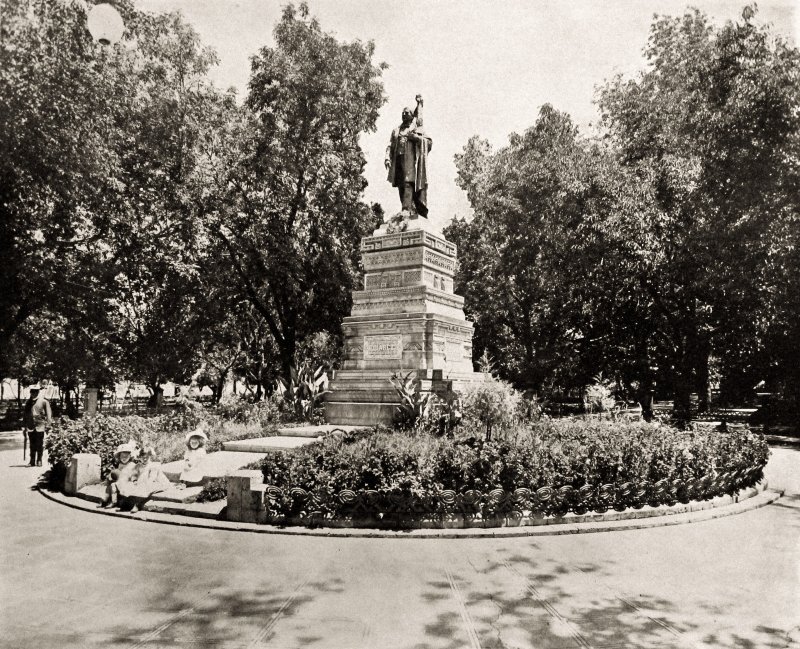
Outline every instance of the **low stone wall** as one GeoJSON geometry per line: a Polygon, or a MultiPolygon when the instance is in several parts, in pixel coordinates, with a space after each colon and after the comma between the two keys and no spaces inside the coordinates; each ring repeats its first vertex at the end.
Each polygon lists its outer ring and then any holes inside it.
{"type": "Polygon", "coordinates": [[[414,507],[413,499],[400,492],[365,491],[359,494],[345,489],[336,496],[340,502],[349,506],[352,515],[332,518],[319,509],[316,495],[300,488],[282,489],[264,484],[261,471],[239,471],[228,477],[228,521],[342,528],[426,529],[482,528],[543,525],[618,520],[684,513],[726,505],[754,496],[766,488],[761,467],[752,469],[710,476],[687,482],[662,480],[655,483],[585,486],[577,489],[567,486],[557,489],[543,487],[535,491],[523,488],[508,492],[498,489],[485,493],[472,490],[461,493],[444,491],[429,498],[427,511],[414,507]],[[300,513],[296,516],[270,516],[270,502],[290,498],[300,513]]]}

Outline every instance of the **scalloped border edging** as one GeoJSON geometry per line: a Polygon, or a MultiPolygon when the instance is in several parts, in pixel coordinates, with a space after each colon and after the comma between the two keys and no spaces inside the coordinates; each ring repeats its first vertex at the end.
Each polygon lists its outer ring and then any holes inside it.
{"type": "Polygon", "coordinates": [[[100,509],[87,501],[58,492],[49,492],[40,486],[36,489],[47,499],[72,508],[99,515],[122,517],[137,521],[215,530],[296,536],[318,536],[336,538],[452,539],[463,538],[489,538],[545,536],[644,529],[706,521],[746,512],[771,504],[783,496],[783,491],[768,491],[766,479],[733,495],[719,496],[707,501],[652,508],[664,510],[658,513],[646,513],[645,508],[631,511],[639,516],[621,518],[627,511],[591,515],[591,520],[562,519],[542,525],[481,528],[474,527],[455,529],[438,528],[393,530],[369,528],[332,528],[284,527],[260,523],[233,522],[225,520],[211,520],[169,513],[141,511],[136,514],[100,509]]]}

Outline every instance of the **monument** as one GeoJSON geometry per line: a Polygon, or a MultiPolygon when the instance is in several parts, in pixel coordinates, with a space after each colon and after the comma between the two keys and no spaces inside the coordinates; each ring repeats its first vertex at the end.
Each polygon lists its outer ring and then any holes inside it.
{"type": "Polygon", "coordinates": [[[361,249],[365,273],[363,290],[354,291],[351,315],[344,319],[345,361],[331,384],[326,406],[326,417],[329,423],[357,425],[391,424],[399,399],[389,379],[394,372],[414,372],[421,391],[443,395],[473,381],[482,380],[482,375],[473,371],[472,354],[473,324],[464,318],[463,298],[452,292],[457,250],[429,221],[427,203],[427,157],[433,141],[422,129],[422,97],[417,95],[417,110],[403,109],[401,124],[392,133],[385,160],[389,181],[399,189],[401,209],[370,236],[362,238],[361,249]]]}

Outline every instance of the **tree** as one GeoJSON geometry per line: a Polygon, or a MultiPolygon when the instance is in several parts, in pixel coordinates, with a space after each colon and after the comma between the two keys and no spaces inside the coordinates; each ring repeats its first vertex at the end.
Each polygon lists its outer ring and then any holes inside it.
{"type": "Polygon", "coordinates": [[[207,233],[233,271],[231,281],[264,320],[279,351],[283,371],[287,377],[299,342],[315,332],[326,330],[337,336],[340,323],[350,306],[350,293],[356,277],[359,239],[373,226],[375,215],[362,200],[365,159],[359,144],[360,133],[373,130],[384,96],[380,77],[383,66],[372,63],[373,43],[341,43],[323,32],[304,4],[297,9],[288,5],[275,29],[275,48],[263,48],[253,59],[248,98],[237,119],[230,122],[221,168],[230,172],[219,179],[217,196],[207,199],[207,233]]]}
{"type": "Polygon", "coordinates": [[[5,154],[0,159],[0,230],[4,263],[0,268],[0,373],[7,371],[6,352],[31,342],[37,349],[22,349],[22,355],[36,357],[44,346],[55,357],[55,341],[63,359],[73,355],[93,362],[79,364],[80,379],[96,383],[118,370],[146,382],[157,395],[161,381],[188,378],[197,367],[202,306],[197,265],[205,245],[199,223],[208,157],[209,131],[233,99],[211,87],[206,75],[215,58],[178,14],[149,15],[136,11],[129,2],[118,3],[127,25],[123,45],[105,48],[93,42],[86,28],[86,12],[78,3],[1,0],[0,48],[0,143],[5,154]],[[33,317],[40,337],[18,334],[33,317]]]}
{"type": "Polygon", "coordinates": [[[118,210],[108,229],[105,272],[115,292],[106,302],[113,316],[110,338],[120,350],[122,371],[130,378],[144,382],[152,390],[154,403],[160,402],[161,384],[170,380],[187,383],[202,363],[200,351],[208,325],[209,304],[201,275],[207,253],[201,223],[204,213],[203,192],[214,156],[212,131],[218,126],[218,118],[234,104],[231,94],[221,93],[208,81],[208,70],[217,63],[215,54],[201,43],[198,35],[178,14],[136,15],[130,21],[130,28],[137,37],[136,57],[130,73],[136,92],[118,128],[128,136],[118,149],[121,185],[118,194],[118,210]]]}
{"type": "Polygon", "coordinates": [[[763,368],[758,359],[764,355],[764,317],[782,282],[795,274],[788,255],[777,266],[770,257],[797,222],[799,196],[800,91],[798,50],[753,21],[756,9],[746,6],[741,21],[716,28],[697,10],[678,18],[659,17],[653,25],[646,53],[650,67],[633,80],[613,79],[598,94],[607,135],[620,152],[621,162],[652,187],[658,208],[653,217],[619,224],[630,258],[638,261],[636,271],[640,285],[651,297],[660,320],[656,334],[666,339],[665,360],[671,368],[676,410],[684,417],[688,412],[690,391],[700,392],[702,407],[707,403],[710,358],[718,356],[727,375],[740,374],[738,382],[753,385],[763,368]]]}
{"type": "Polygon", "coordinates": [[[461,256],[457,284],[466,297],[465,311],[476,320],[476,352],[489,351],[502,374],[522,387],[538,390],[549,384],[580,388],[594,375],[611,367],[616,375],[638,358],[638,333],[647,329],[632,327],[631,314],[641,309],[641,296],[626,275],[619,273],[609,261],[614,251],[604,225],[615,211],[624,210],[628,182],[607,151],[597,144],[581,138],[568,116],[545,104],[534,126],[521,135],[512,134],[509,146],[493,153],[486,142],[473,137],[456,160],[459,184],[466,192],[475,212],[472,221],[456,220],[446,232],[458,244],[461,256]]]}
{"type": "Polygon", "coordinates": [[[7,373],[6,352],[14,346],[12,338],[32,315],[63,306],[80,310],[78,304],[91,280],[84,277],[85,268],[92,265],[93,250],[103,234],[94,224],[94,217],[107,211],[114,194],[116,156],[113,152],[115,118],[128,96],[124,77],[117,73],[117,64],[125,55],[122,50],[106,51],[93,44],[85,26],[86,14],[79,6],[66,2],[0,0],[0,151],[0,257],[0,375],[7,373]]]}

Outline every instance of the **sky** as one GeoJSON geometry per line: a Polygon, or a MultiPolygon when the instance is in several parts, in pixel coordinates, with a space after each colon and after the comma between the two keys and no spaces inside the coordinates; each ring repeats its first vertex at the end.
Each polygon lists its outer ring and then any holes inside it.
{"type": "MultiPolygon", "coordinates": [[[[308,5],[325,30],[345,41],[375,41],[375,60],[390,65],[382,76],[388,101],[382,108],[375,133],[364,134],[361,141],[367,160],[365,201],[381,203],[389,215],[399,210],[398,191],[387,182],[383,161],[391,130],[398,124],[403,106],[413,105],[416,93],[424,96],[425,130],[434,141],[428,164],[430,217],[443,225],[454,216],[468,216],[471,210],[464,194],[456,185],[454,157],[474,134],[484,137],[496,148],[506,145],[510,132],[521,132],[534,124],[541,104],[548,103],[569,114],[583,133],[590,134],[598,116],[593,100],[596,87],[616,74],[633,75],[645,68],[644,50],[654,14],[681,15],[689,5],[702,10],[716,25],[739,18],[746,0],[483,0],[308,0],[308,5]]],[[[273,44],[272,31],[287,0],[136,0],[136,8],[154,12],[180,10],[206,43],[217,51],[221,63],[212,73],[213,82],[224,88],[235,86],[242,98],[247,92],[251,56],[264,46],[273,44]]],[[[796,0],[759,0],[756,21],[767,24],[795,45],[800,44],[800,2],[796,0]]]]}

